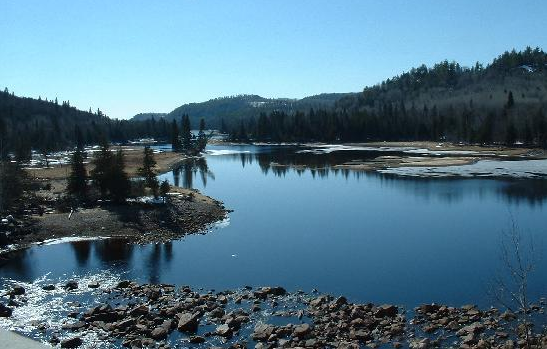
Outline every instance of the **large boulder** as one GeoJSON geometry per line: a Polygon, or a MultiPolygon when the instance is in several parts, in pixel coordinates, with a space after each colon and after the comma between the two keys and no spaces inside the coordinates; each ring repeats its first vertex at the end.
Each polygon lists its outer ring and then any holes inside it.
{"type": "Polygon", "coordinates": [[[185,312],[178,315],[179,320],[177,325],[177,329],[182,332],[192,333],[196,332],[198,327],[199,321],[199,313],[195,313],[185,312]]]}
{"type": "Polygon", "coordinates": [[[228,324],[223,324],[219,326],[216,329],[215,333],[219,336],[227,338],[231,338],[233,334],[232,330],[228,324]]]}
{"type": "Polygon", "coordinates": [[[294,337],[302,338],[306,336],[311,332],[311,328],[309,324],[305,323],[297,326],[296,325],[291,336],[294,337]]]}
{"type": "Polygon", "coordinates": [[[74,337],[72,338],[66,339],[62,341],[61,342],[61,348],[76,348],[82,345],[82,339],[79,337],[74,337]]]}
{"type": "Polygon", "coordinates": [[[78,283],[76,281],[72,280],[66,283],[64,287],[66,291],[67,290],[74,290],[78,288],[78,283]]]}
{"type": "Polygon", "coordinates": [[[384,304],[384,305],[379,306],[374,313],[375,317],[380,317],[378,318],[385,317],[390,317],[392,318],[396,316],[398,312],[398,308],[396,306],[384,304]]]}
{"type": "Polygon", "coordinates": [[[5,305],[0,303],[0,317],[10,317],[12,314],[13,310],[5,305]]]}
{"type": "Polygon", "coordinates": [[[266,341],[275,330],[275,326],[270,325],[266,324],[259,324],[255,326],[254,331],[252,335],[252,339],[258,341],[266,341]]]}
{"type": "Polygon", "coordinates": [[[10,292],[9,293],[9,294],[14,296],[21,295],[25,294],[25,288],[21,286],[14,286],[10,292]]]}

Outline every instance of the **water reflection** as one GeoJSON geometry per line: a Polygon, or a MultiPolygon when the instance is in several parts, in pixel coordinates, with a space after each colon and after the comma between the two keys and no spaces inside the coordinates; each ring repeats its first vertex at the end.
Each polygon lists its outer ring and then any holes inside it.
{"type": "MultiPolygon", "coordinates": [[[[547,198],[547,181],[539,179],[502,179],[495,185],[488,181],[480,179],[468,179],[464,181],[478,181],[479,184],[453,186],[454,181],[461,181],[461,178],[434,178],[403,176],[395,174],[374,172],[351,168],[341,168],[336,166],[353,162],[364,162],[375,159],[379,156],[401,156],[405,154],[400,151],[385,151],[381,153],[365,150],[356,150],[334,151],[323,153],[316,153],[310,152],[310,148],[294,146],[262,146],[258,147],[244,147],[252,150],[228,153],[218,156],[209,156],[209,158],[221,161],[239,162],[242,169],[257,163],[262,173],[266,176],[271,174],[277,177],[285,177],[290,173],[295,173],[300,177],[309,173],[313,179],[327,179],[331,176],[357,180],[373,178],[379,180],[382,185],[400,190],[422,198],[427,201],[433,197],[447,203],[453,203],[461,200],[467,195],[476,195],[481,198],[488,193],[495,193],[508,202],[517,204],[526,203],[533,206],[542,204],[547,198]]],[[[173,170],[173,180],[175,185],[190,188],[197,187],[194,181],[198,176],[204,189],[207,185],[207,179],[215,180],[214,174],[208,166],[207,157],[186,159],[177,169],[173,170]]]]}
{"type": "Polygon", "coordinates": [[[207,161],[205,157],[193,157],[183,160],[179,167],[175,168],[172,172],[174,185],[177,186],[187,188],[194,188],[194,177],[200,176],[203,187],[206,187],[208,178],[215,180],[214,173],[210,171],[207,165],[207,161]],[[180,181],[182,176],[182,182],[180,181]]]}

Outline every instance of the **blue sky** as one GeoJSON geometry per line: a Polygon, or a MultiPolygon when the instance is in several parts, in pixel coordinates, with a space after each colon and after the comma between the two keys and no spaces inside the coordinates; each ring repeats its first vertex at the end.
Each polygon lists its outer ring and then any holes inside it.
{"type": "Polygon", "coordinates": [[[7,87],[18,95],[65,99],[81,109],[99,108],[112,117],[125,118],[146,111],[167,112],[184,103],[204,101],[215,97],[246,93],[272,97],[300,97],[326,92],[360,91],[365,87],[424,63],[429,65],[448,58],[469,66],[477,61],[487,63],[505,50],[529,46],[547,49],[547,1],[513,1],[373,0],[287,1],[237,0],[87,1],[80,0],[50,1],[0,0],[0,87],[7,87]]]}

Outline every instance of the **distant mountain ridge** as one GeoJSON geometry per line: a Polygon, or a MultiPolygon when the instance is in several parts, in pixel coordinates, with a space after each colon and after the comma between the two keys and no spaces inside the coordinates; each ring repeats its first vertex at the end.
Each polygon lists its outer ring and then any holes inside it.
{"type": "Polygon", "coordinates": [[[220,127],[222,119],[227,123],[233,124],[240,121],[257,115],[263,112],[268,113],[274,111],[282,111],[287,113],[291,113],[297,111],[309,110],[310,108],[319,109],[326,109],[334,107],[336,101],[343,97],[353,94],[354,93],[325,93],[300,99],[280,98],[271,99],[262,97],[258,95],[241,95],[215,98],[205,102],[185,104],[168,113],[141,113],[134,116],[131,120],[140,121],[151,119],[165,118],[165,120],[171,122],[173,119],[179,121],[183,114],[189,114],[192,125],[197,125],[201,118],[205,119],[207,127],[216,128],[220,127]]]}

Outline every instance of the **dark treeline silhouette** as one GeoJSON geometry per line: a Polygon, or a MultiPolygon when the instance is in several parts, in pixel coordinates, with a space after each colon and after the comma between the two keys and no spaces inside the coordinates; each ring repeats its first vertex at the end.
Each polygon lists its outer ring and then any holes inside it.
{"type": "Polygon", "coordinates": [[[143,121],[134,121],[110,119],[100,109],[95,112],[90,111],[81,111],[70,105],[69,100],[60,103],[56,100],[47,100],[19,97],[6,88],[0,95],[0,120],[3,124],[4,132],[0,135],[3,139],[5,151],[13,153],[18,160],[26,160],[30,157],[32,149],[45,153],[77,146],[78,141],[88,145],[97,144],[106,139],[113,143],[124,143],[130,140],[150,137],[168,141],[171,132],[170,125],[163,119],[151,119],[143,121]],[[80,140],[76,139],[79,133],[80,140]]]}
{"type": "Polygon", "coordinates": [[[230,124],[230,136],[233,141],[312,141],[333,142],[383,140],[446,140],[458,142],[490,144],[495,143],[513,144],[517,141],[531,145],[547,147],[547,54],[539,49],[528,48],[521,52],[506,52],[486,67],[478,63],[472,68],[461,67],[458,63],[445,61],[430,67],[422,66],[372,87],[365,88],[363,93],[348,95],[340,99],[334,108],[291,113],[275,111],[230,124]]]}

